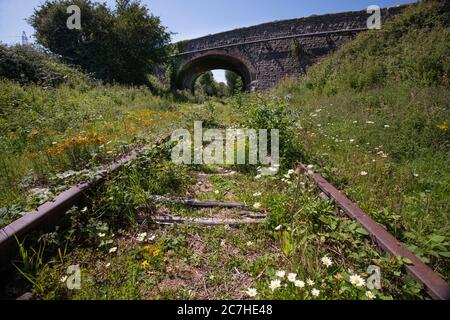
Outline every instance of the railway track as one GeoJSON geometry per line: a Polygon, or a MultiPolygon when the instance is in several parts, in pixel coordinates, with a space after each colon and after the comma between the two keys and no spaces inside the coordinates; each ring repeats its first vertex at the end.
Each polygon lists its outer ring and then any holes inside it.
{"type": "MultiPolygon", "coordinates": [[[[436,300],[450,300],[450,286],[434,271],[411,252],[384,228],[373,220],[348,198],[333,186],[319,174],[313,172],[303,165],[298,166],[298,173],[307,175],[320,189],[325,197],[333,201],[338,212],[344,212],[351,218],[355,220],[365,229],[376,244],[383,250],[393,256],[398,256],[408,259],[412,262],[405,266],[408,273],[417,281],[422,284],[430,297],[436,300]]],[[[94,182],[87,182],[76,186],[64,192],[51,201],[44,204],[35,211],[29,213],[0,230],[0,262],[3,267],[10,266],[10,261],[18,251],[17,240],[23,239],[29,232],[52,228],[56,226],[67,210],[80,201],[88,190],[105,179],[105,177],[122,167],[150,148],[142,148],[122,157],[116,162],[106,167],[97,177],[94,182]]],[[[246,211],[246,204],[238,202],[203,201],[178,197],[152,196],[152,201],[168,201],[198,208],[220,208],[228,210],[242,209],[239,219],[226,217],[221,219],[207,218],[192,218],[188,219],[175,216],[154,216],[155,223],[164,224],[224,225],[254,224],[261,223],[267,216],[261,213],[246,211]]],[[[158,144],[167,141],[167,137],[161,140],[158,144]]]]}

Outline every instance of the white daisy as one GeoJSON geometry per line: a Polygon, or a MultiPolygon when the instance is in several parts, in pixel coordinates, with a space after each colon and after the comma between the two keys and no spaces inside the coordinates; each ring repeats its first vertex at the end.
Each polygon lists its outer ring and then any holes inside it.
{"type": "Polygon", "coordinates": [[[311,286],[315,285],[315,282],[313,280],[309,279],[308,278],[307,283],[310,287],[311,286]]]}
{"type": "Polygon", "coordinates": [[[311,294],[315,297],[318,297],[320,295],[320,291],[314,288],[314,289],[311,290],[311,294]]]}
{"type": "Polygon", "coordinates": [[[269,286],[272,291],[274,291],[279,288],[281,287],[281,281],[277,279],[278,280],[275,280],[271,281],[270,286],[269,286]]]}
{"type": "Polygon", "coordinates": [[[113,253],[117,252],[117,247],[112,247],[109,251],[109,253],[113,253]]]}
{"type": "Polygon", "coordinates": [[[281,225],[277,226],[275,229],[276,231],[280,231],[281,230],[283,226],[281,225]]]}
{"type": "Polygon", "coordinates": [[[145,239],[147,235],[147,232],[143,232],[145,233],[138,234],[138,235],[136,239],[138,242],[143,242],[145,239]]]}
{"type": "Polygon", "coordinates": [[[358,287],[366,286],[365,285],[365,281],[361,276],[357,275],[353,275],[351,276],[350,277],[350,283],[358,287]]]}
{"type": "Polygon", "coordinates": [[[261,203],[258,202],[256,203],[252,206],[256,209],[260,209],[261,207],[261,203]]]}
{"type": "Polygon", "coordinates": [[[104,233],[98,233],[98,236],[101,238],[105,237],[107,235],[104,233]]]}
{"type": "Polygon", "coordinates": [[[377,297],[370,291],[366,291],[366,292],[365,294],[368,299],[371,300],[375,299],[377,297]]]}
{"type": "Polygon", "coordinates": [[[331,259],[328,257],[326,256],[322,258],[321,261],[323,265],[327,267],[331,267],[333,263],[331,259]]]}
{"type": "Polygon", "coordinates": [[[284,278],[286,274],[286,272],[282,270],[280,270],[276,272],[276,276],[280,278],[284,278]]]}
{"type": "Polygon", "coordinates": [[[253,298],[254,297],[258,294],[257,291],[257,289],[253,288],[248,288],[246,291],[246,293],[248,296],[253,298]]]}
{"type": "Polygon", "coordinates": [[[305,282],[300,280],[296,280],[294,284],[295,284],[296,287],[300,288],[304,288],[305,286],[305,282]]]}
{"type": "Polygon", "coordinates": [[[288,276],[288,280],[291,282],[295,282],[296,280],[297,274],[293,273],[289,273],[288,276]]]}
{"type": "Polygon", "coordinates": [[[263,194],[261,192],[257,192],[253,194],[253,197],[259,197],[263,194]]]}
{"type": "Polygon", "coordinates": [[[360,175],[363,176],[367,176],[368,174],[369,173],[365,171],[361,171],[360,175]]]}

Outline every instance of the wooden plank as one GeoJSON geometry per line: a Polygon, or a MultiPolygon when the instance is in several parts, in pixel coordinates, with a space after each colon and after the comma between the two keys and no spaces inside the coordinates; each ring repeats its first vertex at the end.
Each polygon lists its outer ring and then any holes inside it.
{"type": "Polygon", "coordinates": [[[211,208],[211,207],[234,208],[242,208],[246,207],[246,203],[238,202],[232,202],[210,201],[204,201],[179,197],[171,196],[173,197],[165,196],[154,195],[149,197],[152,200],[158,202],[172,202],[181,203],[189,206],[196,207],[211,208]]]}
{"type": "Polygon", "coordinates": [[[152,221],[158,224],[175,224],[198,225],[214,226],[221,225],[236,225],[255,224],[259,224],[265,221],[265,219],[258,219],[244,218],[240,219],[224,218],[188,218],[163,215],[165,216],[153,216],[152,221]]]}

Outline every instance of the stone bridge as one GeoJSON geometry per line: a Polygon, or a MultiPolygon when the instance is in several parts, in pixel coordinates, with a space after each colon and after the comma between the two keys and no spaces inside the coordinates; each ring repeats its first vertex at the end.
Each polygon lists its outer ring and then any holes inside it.
{"type": "MultiPolygon", "coordinates": [[[[367,20],[371,15],[364,11],[357,11],[306,17],[298,19],[278,21],[206,36],[188,41],[184,44],[181,52],[177,54],[179,70],[177,76],[177,89],[193,89],[193,85],[198,76],[207,71],[217,69],[224,69],[232,71],[241,76],[247,90],[263,90],[271,88],[279,81],[288,76],[297,76],[305,73],[306,68],[315,63],[321,58],[333,51],[347,41],[352,39],[359,33],[367,30],[367,20]]],[[[382,18],[384,21],[388,16],[399,13],[406,6],[398,6],[381,10],[382,18]]]]}

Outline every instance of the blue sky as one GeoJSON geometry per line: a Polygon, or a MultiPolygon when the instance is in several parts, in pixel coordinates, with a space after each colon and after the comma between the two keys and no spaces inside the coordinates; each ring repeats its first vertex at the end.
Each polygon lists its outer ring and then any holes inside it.
{"type": "MultiPolygon", "coordinates": [[[[313,1],[309,0],[142,0],[149,8],[152,13],[161,17],[162,22],[171,31],[176,33],[173,37],[174,41],[188,39],[241,27],[277,20],[296,18],[317,14],[322,14],[364,9],[373,4],[385,7],[414,2],[413,0],[317,0],[313,1]]],[[[33,13],[33,9],[43,3],[45,0],[0,0],[0,42],[11,44],[20,42],[22,31],[26,32],[32,42],[33,29],[24,21],[33,13]]],[[[223,72],[215,72],[216,78],[220,81],[224,81],[223,72]]],[[[115,0],[97,1],[105,2],[113,8],[115,0]]]]}

